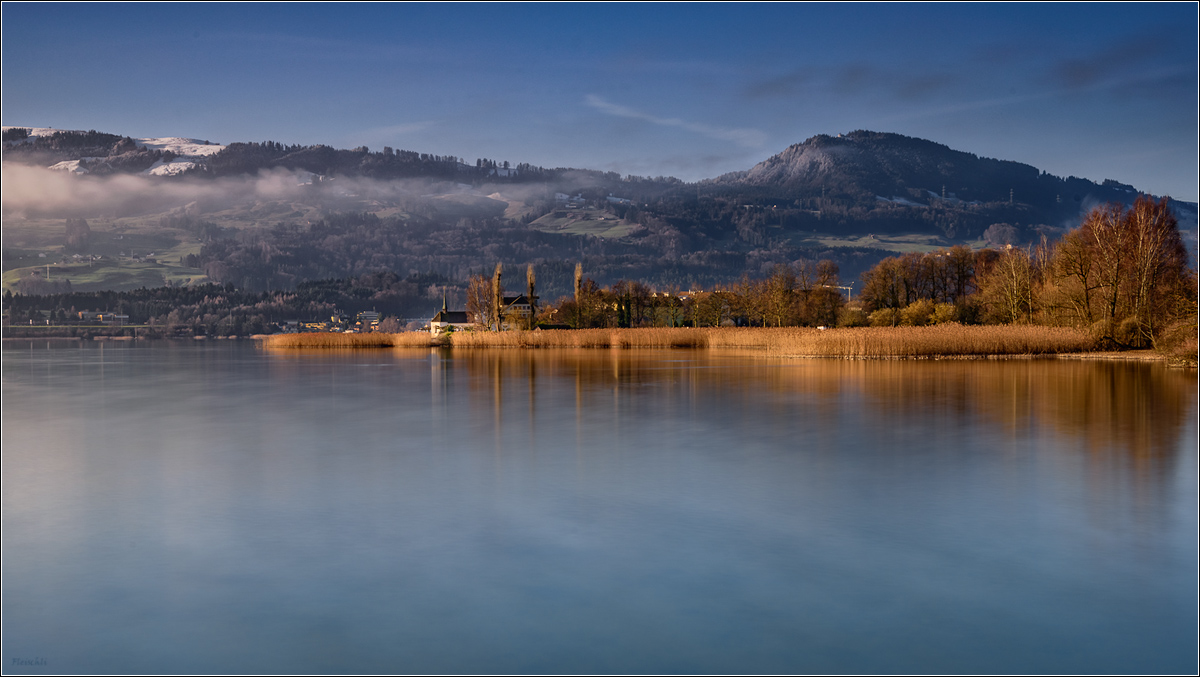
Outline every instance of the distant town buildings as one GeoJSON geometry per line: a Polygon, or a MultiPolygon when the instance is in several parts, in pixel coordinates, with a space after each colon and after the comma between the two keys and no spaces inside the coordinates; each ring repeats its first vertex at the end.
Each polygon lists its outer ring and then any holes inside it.
{"type": "Polygon", "coordinates": [[[95,323],[112,326],[123,326],[128,323],[129,317],[127,314],[123,314],[108,312],[78,311],[77,316],[80,321],[86,323],[95,323]]]}
{"type": "Polygon", "coordinates": [[[355,328],[359,331],[373,331],[378,328],[381,316],[379,312],[372,310],[370,311],[363,311],[357,314],[355,328]]]}

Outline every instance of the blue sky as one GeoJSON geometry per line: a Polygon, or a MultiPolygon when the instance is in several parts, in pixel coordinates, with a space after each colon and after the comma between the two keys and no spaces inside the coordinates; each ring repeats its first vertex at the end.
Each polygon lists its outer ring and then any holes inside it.
{"type": "Polygon", "coordinates": [[[5,3],[3,7],[3,124],[91,129],[134,136],[186,136],[221,142],[262,140],[379,149],[385,145],[427,153],[595,169],[696,180],[743,169],[815,134],[867,129],[927,138],[978,155],[1021,161],[1058,175],[1116,179],[1155,194],[1197,201],[1197,3],[835,4],[376,4],[172,4],[5,3]]]}

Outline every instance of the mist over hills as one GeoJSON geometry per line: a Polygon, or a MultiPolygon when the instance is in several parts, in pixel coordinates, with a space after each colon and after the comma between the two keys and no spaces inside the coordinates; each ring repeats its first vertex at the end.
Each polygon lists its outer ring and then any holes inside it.
{"type": "MultiPolygon", "coordinates": [[[[1132,203],[1139,190],[1119,182],[1056,177],[1019,162],[983,158],[923,139],[869,131],[814,136],[746,170],[695,183],[574,168],[549,168],[484,158],[468,159],[402,150],[289,145],[273,141],[221,144],[187,138],[139,139],[106,133],[10,127],[4,128],[4,287],[35,289],[34,271],[51,259],[64,266],[88,256],[90,274],[76,274],[76,288],[119,288],[155,282],[184,284],[210,280],[250,289],[291,288],[302,281],[391,271],[401,275],[436,275],[452,286],[500,261],[507,266],[537,265],[546,295],[568,294],[576,260],[601,285],[632,278],[659,287],[702,288],[768,272],[775,264],[828,258],[840,265],[843,280],[852,280],[883,257],[902,251],[930,250],[962,243],[977,246],[1027,243],[1066,232],[1091,206],[1110,201],[1132,203]],[[152,251],[157,268],[133,277],[95,273],[106,266],[126,270],[152,251]]],[[[1196,204],[1172,202],[1191,251],[1195,252],[1196,204]]]]}

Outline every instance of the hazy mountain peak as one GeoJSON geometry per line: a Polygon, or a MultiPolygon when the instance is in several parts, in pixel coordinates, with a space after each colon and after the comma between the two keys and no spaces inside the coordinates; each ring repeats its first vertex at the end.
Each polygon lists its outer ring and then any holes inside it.
{"type": "Polygon", "coordinates": [[[790,147],[745,171],[727,174],[709,182],[718,185],[779,191],[788,196],[840,196],[863,200],[876,196],[928,204],[930,199],[951,199],[975,203],[1013,202],[1057,210],[1057,205],[1079,203],[1085,200],[1130,200],[1135,191],[1130,187],[1111,180],[1100,184],[1076,177],[1060,178],[1023,163],[985,158],[928,140],[891,133],[857,130],[847,134],[814,136],[790,147]]]}

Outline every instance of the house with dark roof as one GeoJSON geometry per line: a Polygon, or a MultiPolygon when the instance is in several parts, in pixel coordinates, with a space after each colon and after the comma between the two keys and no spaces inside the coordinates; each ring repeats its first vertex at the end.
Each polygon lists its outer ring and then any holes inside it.
{"type": "Polygon", "coordinates": [[[501,312],[501,330],[526,329],[532,328],[537,296],[531,297],[527,295],[507,295],[502,299],[501,312]]]}
{"type": "Polygon", "coordinates": [[[472,328],[475,324],[470,318],[468,313],[464,311],[448,311],[445,296],[443,302],[443,307],[430,321],[430,329],[431,335],[436,336],[447,331],[457,331],[472,328]]]}

